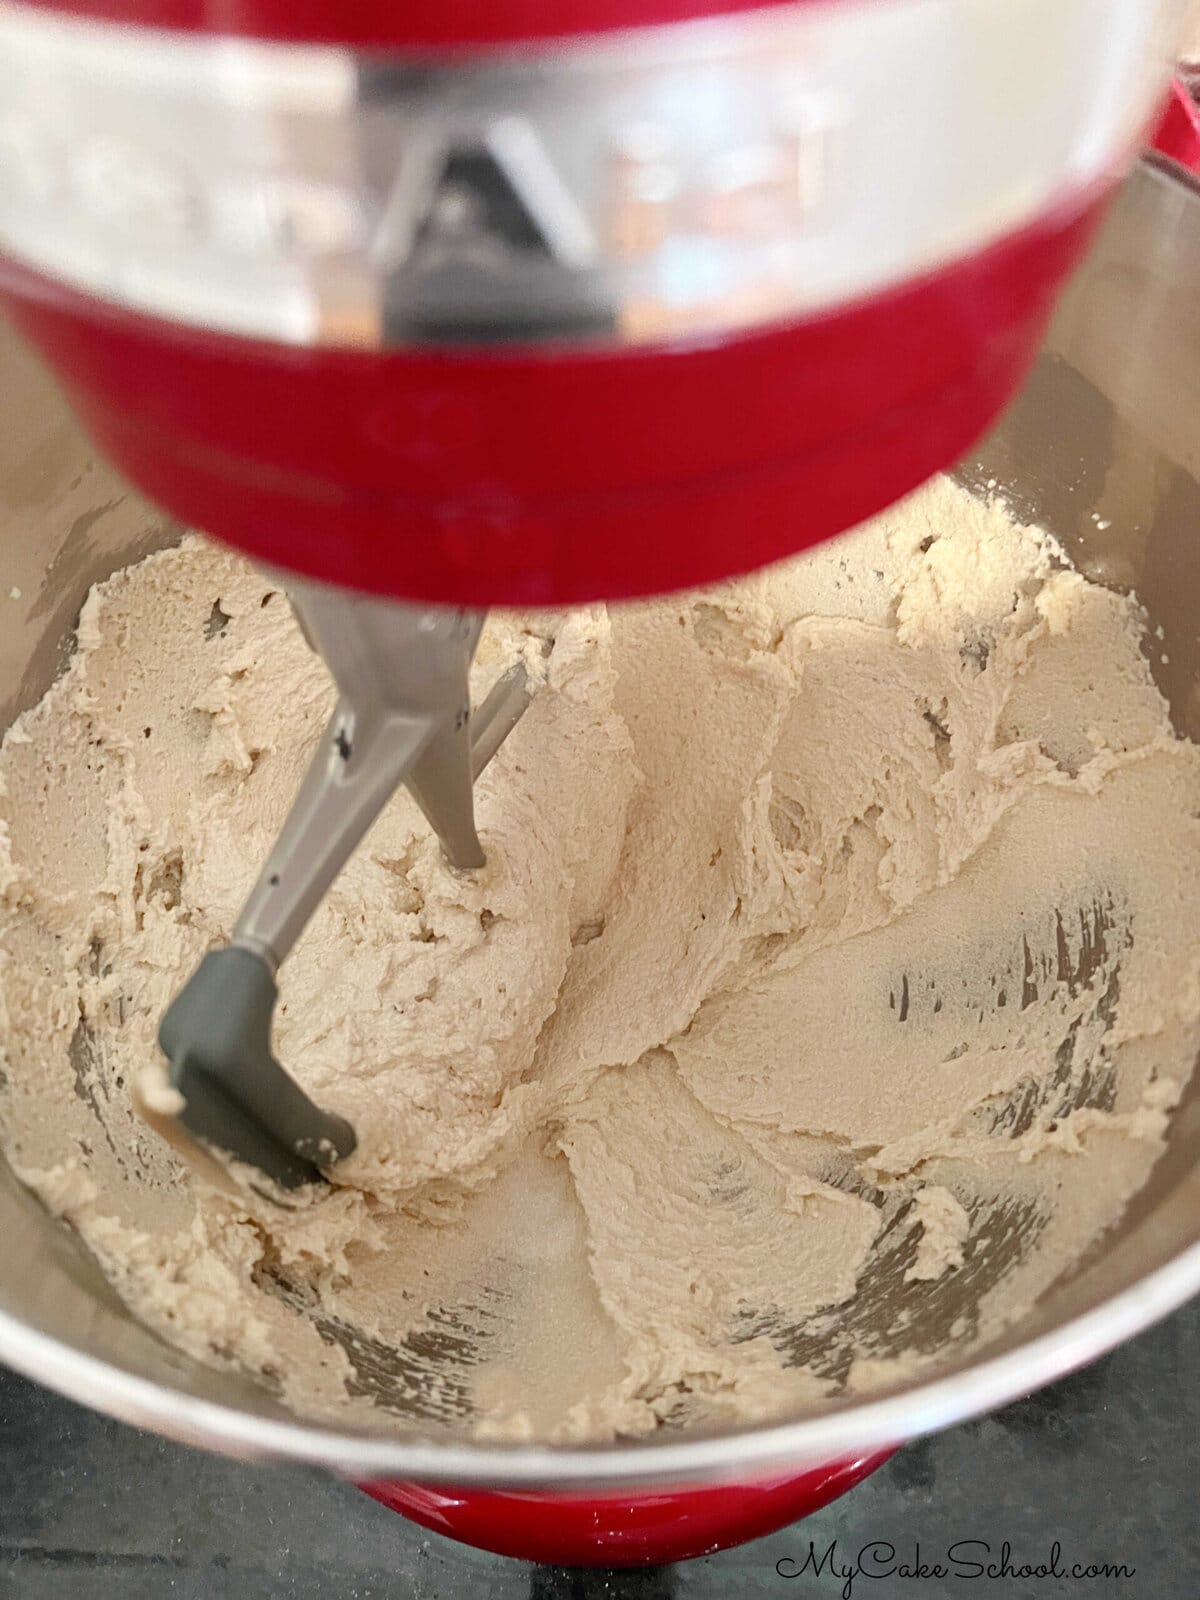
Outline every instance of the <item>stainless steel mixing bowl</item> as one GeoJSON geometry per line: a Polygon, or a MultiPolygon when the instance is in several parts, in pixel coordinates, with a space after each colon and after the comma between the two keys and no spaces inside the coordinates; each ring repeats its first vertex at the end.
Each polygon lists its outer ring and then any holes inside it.
{"type": "MultiPolygon", "coordinates": [[[[351,1431],[302,1421],[249,1381],[206,1369],[159,1341],[124,1309],[72,1234],[5,1173],[0,1192],[0,1359],[78,1400],[182,1440],[247,1457],[289,1457],[318,1462],[359,1479],[398,1477],[462,1483],[607,1485],[753,1478],[773,1470],[852,1457],[994,1407],[1091,1359],[1171,1310],[1200,1287],[1200,1082],[1174,1116],[1169,1148],[1123,1221],[998,1344],[948,1361],[936,1374],[867,1400],[843,1400],[778,1423],[705,1432],[664,1432],[643,1442],[580,1449],[474,1443],[463,1422],[382,1413],[379,1431],[351,1431]]],[[[1200,734],[1200,185],[1150,157],[1126,185],[1095,248],[1061,305],[1035,373],[997,430],[960,469],[964,482],[982,489],[994,478],[1021,512],[1049,527],[1090,577],[1137,592],[1162,635],[1165,658],[1153,666],[1181,733],[1200,734]]],[[[0,344],[0,544],[4,553],[0,674],[3,725],[41,695],[66,657],[80,604],[90,583],[178,534],[97,461],[40,366],[8,335],[0,344]]],[[[1014,1242],[996,1243],[997,1266],[1014,1242]]]]}

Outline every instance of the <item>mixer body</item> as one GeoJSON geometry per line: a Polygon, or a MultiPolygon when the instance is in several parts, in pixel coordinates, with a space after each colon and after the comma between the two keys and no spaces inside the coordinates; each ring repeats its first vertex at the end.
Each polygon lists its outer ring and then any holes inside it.
{"type": "Polygon", "coordinates": [[[861,520],[958,456],[998,411],[1031,361],[1054,297],[1154,111],[1171,53],[1178,0],[798,0],[708,17],[709,6],[598,0],[568,10],[516,0],[471,9],[241,5],[212,11],[197,0],[82,0],[36,7],[7,0],[0,10],[0,241],[3,295],[19,326],[53,363],[93,438],[132,479],[174,514],[274,564],[355,588],[451,604],[570,602],[658,591],[758,566],[861,520]]]}

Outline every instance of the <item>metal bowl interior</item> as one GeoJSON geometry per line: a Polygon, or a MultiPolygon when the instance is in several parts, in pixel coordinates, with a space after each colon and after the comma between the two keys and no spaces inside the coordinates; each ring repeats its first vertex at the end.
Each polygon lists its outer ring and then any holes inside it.
{"type": "MultiPolygon", "coordinates": [[[[750,1478],[779,1468],[834,1460],[899,1441],[1003,1402],[1079,1365],[1161,1316],[1200,1288],[1200,1082],[1173,1117],[1168,1149],[1122,1221],[997,1344],[945,1362],[934,1374],[868,1399],[842,1400],[767,1426],[661,1433],[643,1442],[568,1448],[476,1442],[459,1422],[383,1413],[376,1431],[344,1431],[298,1418],[251,1381],[208,1369],[166,1345],[130,1316],[70,1230],[50,1217],[6,1170],[0,1171],[0,1359],[72,1397],[177,1438],[247,1457],[283,1456],[314,1461],[361,1479],[399,1477],[497,1485],[603,1485],[750,1478]]],[[[1200,281],[1200,188],[1160,160],[1147,159],[1126,184],[1091,255],[1066,295],[1033,375],[997,429],[958,469],[962,481],[981,494],[995,485],[1021,515],[1050,528],[1088,577],[1137,594],[1163,643],[1151,664],[1180,732],[1200,739],[1200,281]]],[[[91,583],[178,536],[179,530],[130,492],[94,454],[43,371],[9,334],[0,341],[0,545],[4,552],[6,628],[0,633],[0,726],[39,698],[69,655],[77,612],[91,583]]]]}

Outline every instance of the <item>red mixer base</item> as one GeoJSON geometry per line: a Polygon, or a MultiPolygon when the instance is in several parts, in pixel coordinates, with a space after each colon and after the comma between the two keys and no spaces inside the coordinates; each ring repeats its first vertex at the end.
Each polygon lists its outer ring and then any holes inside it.
{"type": "Polygon", "coordinates": [[[614,1492],[564,1493],[459,1489],[398,1482],[365,1483],[361,1486],[371,1497],[428,1529],[489,1552],[544,1564],[616,1567],[670,1563],[713,1553],[778,1530],[808,1515],[855,1487],[893,1454],[890,1450],[751,1484],[614,1492]]]}

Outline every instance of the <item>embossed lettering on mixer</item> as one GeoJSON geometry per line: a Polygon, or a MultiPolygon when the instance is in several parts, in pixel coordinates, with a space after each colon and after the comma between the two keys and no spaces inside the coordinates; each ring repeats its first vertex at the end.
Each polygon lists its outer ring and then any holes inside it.
{"type": "MultiPolygon", "coordinates": [[[[407,260],[457,158],[482,151],[542,229],[547,246],[560,262],[577,270],[593,263],[597,247],[586,209],[566,185],[537,129],[525,119],[507,116],[468,135],[430,147],[427,140],[401,141],[395,177],[378,204],[371,190],[300,175],[249,171],[217,175],[204,187],[183,161],[127,141],[101,139],[68,148],[26,114],[13,112],[0,121],[0,180],[8,200],[77,202],[99,222],[170,232],[182,241],[194,220],[196,243],[211,238],[233,248],[333,255],[365,245],[373,262],[392,270],[407,260]]],[[[826,198],[830,133],[840,119],[827,99],[815,98],[806,127],[781,131],[776,141],[730,150],[697,165],[673,150],[667,129],[641,128],[636,139],[617,134],[598,154],[597,171],[588,175],[587,192],[612,195],[612,206],[600,205],[607,245],[631,256],[646,255],[672,233],[746,240],[794,231],[805,224],[826,198]],[[653,212],[653,229],[636,225],[653,212]]]]}
{"type": "Polygon", "coordinates": [[[1175,735],[1144,656],[1137,603],[1071,572],[1055,542],[944,481],[851,536],[739,583],[635,606],[491,618],[474,669],[475,698],[519,660],[537,693],[475,789],[487,866],[457,874],[405,794],[389,804],[282,969],[275,1046],[306,1091],[357,1129],[358,1150],[280,1209],[223,1168],[192,1175],[134,1110],[166,1111],[154,1030],[183,975],[232,927],[333,705],[329,680],[270,582],[229,551],[189,539],[98,586],[84,606],[69,670],[6,735],[0,755],[0,958],[4,963],[0,1140],[24,1181],[75,1225],[125,1298],[152,1327],[207,1362],[248,1372],[302,1413],[364,1424],[436,1424],[507,1439],[593,1439],[788,1414],[893,1384],[963,1356],[1012,1325],[1119,1215],[1157,1161],[1170,1112],[1200,1050],[1200,749],[1175,735]]]}

